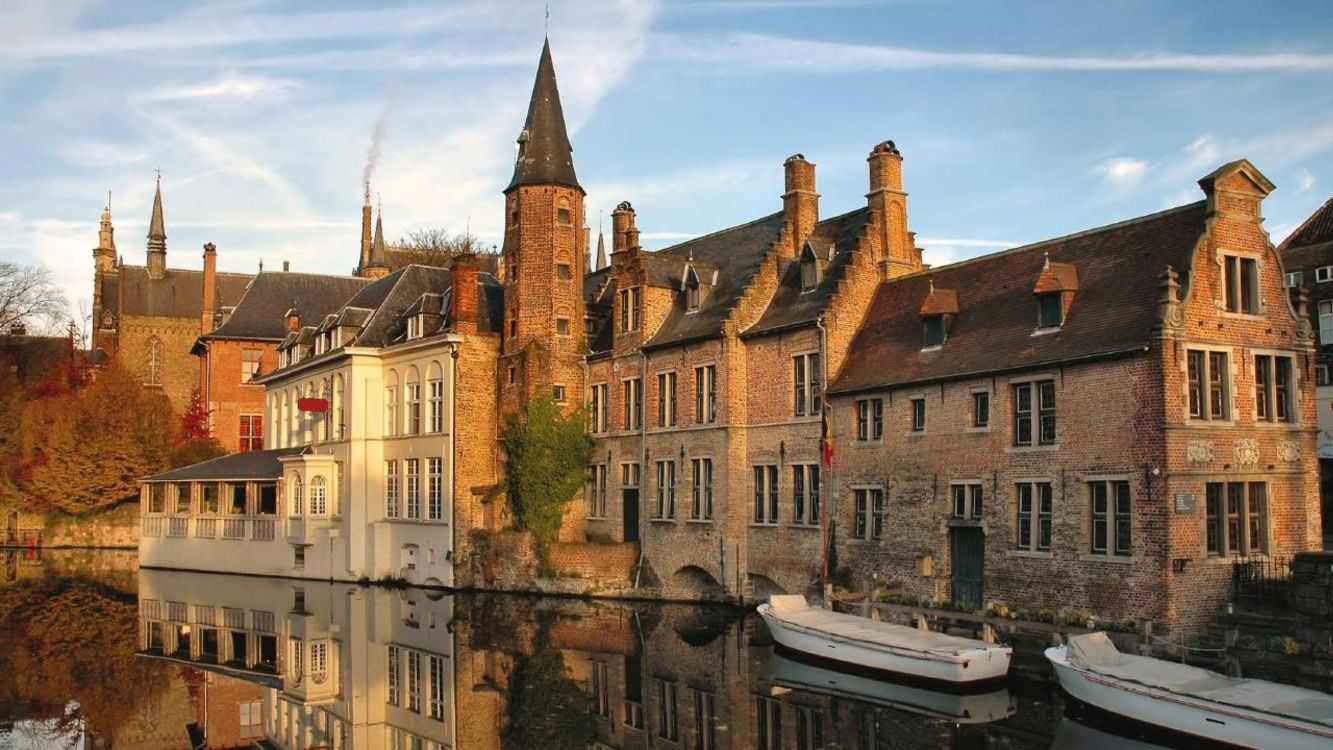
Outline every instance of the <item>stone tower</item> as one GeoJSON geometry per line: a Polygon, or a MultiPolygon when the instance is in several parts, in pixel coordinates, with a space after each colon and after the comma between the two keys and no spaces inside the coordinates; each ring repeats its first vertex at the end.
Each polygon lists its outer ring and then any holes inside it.
{"type": "Polygon", "coordinates": [[[579,186],[572,160],[572,150],[565,125],[548,39],[543,48],[524,127],[517,138],[518,150],[512,179],[506,190],[506,218],[503,248],[504,320],[500,378],[505,389],[502,409],[514,408],[535,392],[552,390],[572,406],[583,402],[583,383],[580,364],[587,351],[584,329],[584,302],[581,291],[585,267],[584,190],[579,186]]]}
{"type": "Polygon", "coordinates": [[[382,209],[376,217],[373,240],[370,250],[368,259],[361,269],[359,275],[365,278],[377,279],[388,275],[391,269],[387,252],[384,241],[382,223],[382,209]]]}
{"type": "Polygon", "coordinates": [[[116,261],[116,249],[114,239],[114,230],[108,200],[108,204],[101,215],[97,246],[92,251],[95,263],[95,271],[92,313],[92,328],[95,332],[102,327],[104,309],[106,302],[103,296],[104,276],[114,273],[116,261]]]}
{"type": "Polygon", "coordinates": [[[147,269],[149,277],[153,279],[162,279],[165,275],[166,265],[167,239],[164,226],[160,180],[160,175],[157,182],[148,235],[147,250],[147,269]]]}

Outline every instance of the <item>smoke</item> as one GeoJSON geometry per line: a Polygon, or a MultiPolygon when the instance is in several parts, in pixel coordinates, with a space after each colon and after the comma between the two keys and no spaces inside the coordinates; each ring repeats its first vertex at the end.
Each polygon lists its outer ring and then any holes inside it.
{"type": "Polygon", "coordinates": [[[382,143],[388,129],[392,113],[396,105],[398,97],[396,89],[391,91],[374,125],[367,153],[367,159],[363,172],[363,184],[369,184],[381,155],[382,143]]]}

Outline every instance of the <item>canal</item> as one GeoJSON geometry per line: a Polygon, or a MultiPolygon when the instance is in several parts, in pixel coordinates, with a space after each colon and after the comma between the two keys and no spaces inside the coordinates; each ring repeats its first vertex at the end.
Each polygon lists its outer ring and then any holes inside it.
{"type": "Polygon", "coordinates": [[[763,624],[752,612],[700,606],[474,594],[155,570],[137,570],[133,552],[5,552],[0,572],[0,749],[23,750],[54,748],[297,748],[425,750],[444,748],[681,748],[875,750],[898,748],[1150,748],[1165,742],[1068,706],[1056,686],[1042,681],[1018,681],[963,694],[810,663],[775,650],[763,624]]]}

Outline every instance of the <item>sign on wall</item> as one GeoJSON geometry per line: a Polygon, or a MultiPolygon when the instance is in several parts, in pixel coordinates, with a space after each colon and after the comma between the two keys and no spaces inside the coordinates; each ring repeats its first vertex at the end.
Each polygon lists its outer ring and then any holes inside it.
{"type": "Polygon", "coordinates": [[[1196,497],[1195,493],[1189,492],[1177,492],[1174,496],[1174,511],[1178,514],[1191,514],[1196,512],[1196,497]]]}

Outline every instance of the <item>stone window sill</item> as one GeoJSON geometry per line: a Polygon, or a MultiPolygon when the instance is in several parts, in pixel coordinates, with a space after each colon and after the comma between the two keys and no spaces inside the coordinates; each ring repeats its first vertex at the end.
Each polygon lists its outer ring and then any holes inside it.
{"type": "Polygon", "coordinates": [[[703,525],[711,525],[715,522],[710,518],[692,518],[690,519],[686,519],[686,523],[690,524],[703,525]]]}
{"type": "Polygon", "coordinates": [[[1006,554],[1012,558],[1019,558],[1042,559],[1048,560],[1053,559],[1053,554],[1049,551],[1010,550],[1006,554]]]}
{"type": "Polygon", "coordinates": [[[1100,553],[1083,553],[1079,555],[1079,560],[1083,562],[1096,562],[1116,564],[1132,565],[1136,563],[1136,558],[1131,555],[1119,555],[1100,553]]]}
{"type": "Polygon", "coordinates": [[[1059,450],[1059,443],[1033,446],[1007,446],[1004,452],[1013,454],[1028,453],[1033,453],[1054,452],[1059,450]]]}
{"type": "Polygon", "coordinates": [[[652,523],[663,524],[674,524],[678,522],[673,518],[652,518],[648,520],[652,523]]]}

